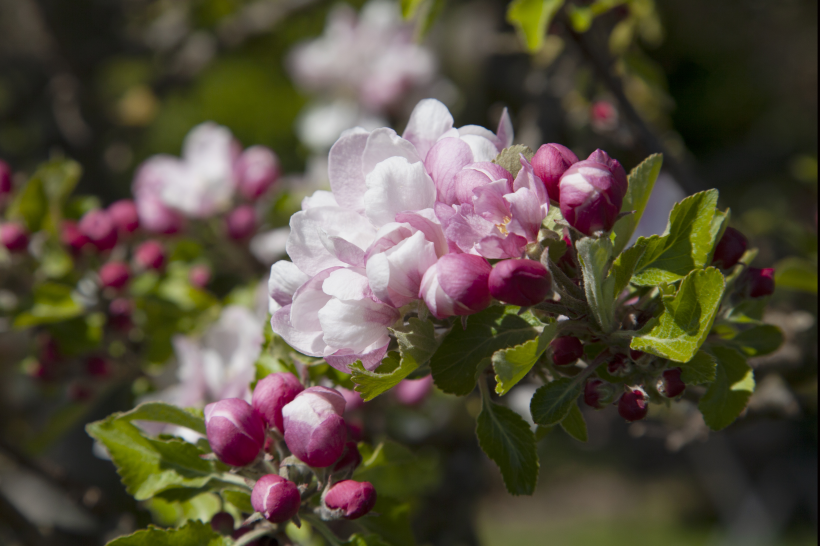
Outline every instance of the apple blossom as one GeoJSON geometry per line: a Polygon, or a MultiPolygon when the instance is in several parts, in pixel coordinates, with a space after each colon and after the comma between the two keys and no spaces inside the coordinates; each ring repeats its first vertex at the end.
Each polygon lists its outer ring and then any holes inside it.
{"type": "Polygon", "coordinates": [[[531,161],[535,174],[541,179],[544,184],[550,199],[555,201],[559,201],[559,181],[561,177],[568,168],[579,161],[576,155],[570,150],[562,145],[554,143],[542,145],[537,151],[531,161]]]}
{"type": "Polygon", "coordinates": [[[332,510],[341,510],[343,519],[353,520],[357,519],[365,515],[371,511],[375,505],[377,497],[376,491],[372,484],[368,482],[360,482],[352,480],[344,480],[332,486],[323,499],[326,506],[332,510]]]}
{"type": "Polygon", "coordinates": [[[276,427],[281,433],[284,429],[283,425],[282,408],[293,400],[305,388],[293,374],[284,372],[270,374],[258,382],[253,392],[252,401],[252,406],[262,417],[269,427],[276,427]]]}
{"type": "Polygon", "coordinates": [[[285,442],[292,453],[300,460],[313,467],[327,467],[335,463],[342,454],[345,446],[347,431],[342,415],[345,409],[345,399],[337,390],[316,386],[304,390],[282,409],[285,442]]]}
{"type": "Polygon", "coordinates": [[[249,238],[256,231],[256,214],[253,207],[249,205],[241,205],[229,213],[225,218],[225,226],[228,237],[234,240],[240,240],[249,238]]]}
{"type": "Polygon", "coordinates": [[[596,409],[602,409],[613,401],[616,393],[615,386],[596,378],[587,381],[584,388],[584,400],[587,405],[596,409]]]}
{"type": "Polygon", "coordinates": [[[550,344],[553,362],[557,366],[563,366],[575,363],[579,359],[584,356],[583,344],[578,338],[571,336],[562,336],[554,339],[550,344]]]}
{"type": "Polygon", "coordinates": [[[647,396],[641,388],[628,388],[627,392],[621,395],[618,402],[618,411],[620,416],[626,420],[631,422],[640,420],[646,417],[648,410],[648,405],[647,396]]]}
{"type": "Polygon", "coordinates": [[[264,518],[273,523],[283,523],[294,517],[299,511],[301,500],[299,490],[293,482],[274,474],[268,474],[261,477],[254,486],[251,496],[251,504],[254,510],[261,513],[264,518]]]}
{"type": "Polygon", "coordinates": [[[273,151],[266,147],[257,145],[247,148],[237,159],[234,169],[237,180],[237,190],[245,199],[254,200],[264,194],[268,189],[272,187],[279,177],[280,173],[279,159],[273,151]]]}
{"type": "Polygon", "coordinates": [[[393,390],[393,394],[400,403],[407,406],[414,406],[419,404],[424,401],[433,389],[433,378],[430,374],[418,379],[403,379],[393,390]]]}
{"type": "Polygon", "coordinates": [[[117,289],[123,288],[128,282],[130,278],[130,270],[126,264],[122,262],[114,261],[106,263],[102,266],[99,272],[100,281],[103,287],[107,287],[117,289]]]}
{"type": "Polygon", "coordinates": [[[748,241],[744,235],[739,231],[731,227],[727,227],[722,237],[716,246],[712,262],[713,264],[718,265],[723,269],[729,269],[735,266],[740,260],[744,254],[748,245],[748,241]]]}
{"type": "Polygon", "coordinates": [[[89,243],[88,239],[80,230],[76,222],[71,220],[66,220],[61,223],[60,239],[62,243],[68,247],[72,254],[76,255],[80,253],[85,246],[89,243]]]}
{"type": "Polygon", "coordinates": [[[428,269],[421,282],[420,293],[432,314],[438,318],[444,318],[456,315],[460,316],[472,314],[481,311],[490,305],[492,299],[488,285],[489,276],[492,268],[483,257],[467,254],[447,254],[438,260],[436,264],[428,269]]]}
{"type": "Polygon", "coordinates": [[[206,265],[200,264],[192,266],[189,272],[189,281],[195,288],[203,289],[207,286],[211,278],[211,269],[206,265]]]}
{"type": "Polygon", "coordinates": [[[775,282],[774,278],[775,270],[772,268],[748,268],[739,280],[739,284],[751,298],[756,298],[768,296],[774,293],[775,287],[775,282]]]}
{"type": "Polygon", "coordinates": [[[660,380],[658,389],[660,393],[669,398],[676,398],[684,392],[686,385],[681,378],[682,371],[680,367],[676,367],[664,371],[660,380]]]}
{"type": "Polygon", "coordinates": [[[153,240],[149,240],[139,245],[134,252],[134,259],[137,265],[143,269],[151,269],[156,270],[161,269],[164,264],[166,259],[165,250],[163,246],[160,242],[153,240]]]}
{"type": "Polygon", "coordinates": [[[8,222],[0,225],[0,243],[4,246],[11,252],[21,252],[26,250],[28,246],[29,240],[28,234],[24,227],[20,224],[15,222],[8,222]]]}
{"type": "Polygon", "coordinates": [[[625,190],[613,174],[609,166],[595,161],[585,160],[574,164],[562,175],[559,185],[560,191],[559,200],[562,214],[567,222],[577,230],[587,235],[600,231],[609,231],[614,225],[620,212],[625,190]]]}
{"type": "Polygon", "coordinates": [[[125,199],[116,202],[110,205],[107,210],[114,224],[121,235],[126,235],[135,231],[139,226],[139,219],[136,204],[131,200],[125,199]]]}
{"type": "Polygon", "coordinates": [[[108,211],[99,209],[95,209],[88,212],[82,217],[78,225],[80,231],[97,250],[102,251],[112,250],[116,245],[118,237],[117,232],[117,227],[108,211]]]}
{"type": "Polygon", "coordinates": [[[265,433],[263,420],[251,407],[246,401],[236,398],[228,398],[206,405],[204,409],[204,415],[208,441],[213,451],[221,461],[232,466],[244,466],[254,461],[264,445],[265,433]]]}
{"type": "Polygon", "coordinates": [[[496,264],[489,276],[489,287],[491,295],[504,303],[521,306],[532,306],[544,301],[551,292],[551,276],[548,270],[539,262],[525,259],[508,259],[496,264]]]}

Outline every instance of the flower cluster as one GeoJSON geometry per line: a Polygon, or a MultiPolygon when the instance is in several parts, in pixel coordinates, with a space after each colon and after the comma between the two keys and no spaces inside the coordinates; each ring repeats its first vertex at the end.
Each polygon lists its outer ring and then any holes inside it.
{"type": "Polygon", "coordinates": [[[357,519],[367,514],[376,503],[376,491],[370,483],[350,480],[350,475],[362,461],[355,442],[348,441],[348,430],[343,417],[346,402],[342,394],[331,388],[316,386],[305,388],[293,374],[281,372],[268,375],[257,384],[250,404],[240,398],[229,398],[207,405],[204,410],[207,437],[214,454],[223,462],[235,467],[262,468],[265,473],[256,479],[251,498],[252,507],[271,523],[283,523],[297,515],[303,503],[321,488],[319,512],[323,519],[357,519]],[[318,475],[316,484],[299,469],[305,465],[312,469],[328,469],[318,475]],[[279,474],[268,472],[277,469],[279,474]]]}

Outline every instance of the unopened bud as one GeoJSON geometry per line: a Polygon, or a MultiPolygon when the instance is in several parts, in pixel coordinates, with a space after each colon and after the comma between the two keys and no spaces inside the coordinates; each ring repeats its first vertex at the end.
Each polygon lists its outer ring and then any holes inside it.
{"type": "Polygon", "coordinates": [[[252,206],[248,205],[241,205],[229,213],[225,219],[226,231],[229,237],[234,240],[242,240],[247,238],[254,234],[256,230],[256,214],[252,206]]]}
{"type": "Polygon", "coordinates": [[[285,442],[292,453],[300,460],[313,467],[327,467],[335,463],[342,454],[347,436],[347,429],[342,417],[346,403],[344,397],[336,390],[317,386],[304,390],[282,409],[285,442]]]}
{"type": "Polygon", "coordinates": [[[115,262],[109,262],[103,265],[99,272],[100,279],[102,286],[117,289],[123,288],[129,280],[130,276],[130,271],[127,265],[121,262],[115,262]]]}
{"type": "Polygon", "coordinates": [[[531,162],[535,175],[539,177],[545,185],[549,198],[555,201],[559,201],[560,194],[559,187],[559,180],[569,167],[579,161],[577,156],[570,150],[564,146],[556,143],[542,145],[537,151],[533,157],[531,162]]]}
{"type": "Polygon", "coordinates": [[[24,251],[28,248],[29,239],[27,231],[21,224],[14,222],[9,222],[0,226],[0,241],[9,251],[15,253],[24,251]]]}
{"type": "Polygon", "coordinates": [[[251,498],[251,503],[254,510],[261,513],[264,518],[273,523],[283,523],[297,515],[301,502],[299,490],[293,482],[274,474],[268,474],[259,478],[252,491],[251,498]]]}
{"type": "Polygon", "coordinates": [[[90,356],[86,362],[86,369],[88,374],[97,377],[104,377],[110,374],[110,365],[107,359],[99,356],[90,356]]]}
{"type": "Polygon", "coordinates": [[[684,392],[686,385],[681,378],[682,370],[678,366],[664,371],[658,385],[658,391],[667,398],[676,398],[684,392]]]}
{"type": "Polygon", "coordinates": [[[0,200],[11,193],[13,188],[12,177],[12,172],[10,166],[4,161],[0,160],[0,200]]]}
{"type": "Polygon", "coordinates": [[[221,461],[232,466],[244,466],[254,461],[264,445],[265,437],[264,423],[262,419],[246,401],[236,398],[230,398],[206,405],[204,412],[207,437],[213,451],[221,461]]]}
{"type": "Polygon", "coordinates": [[[606,152],[600,149],[596,149],[587,159],[587,161],[593,161],[607,166],[615,179],[616,185],[621,192],[622,196],[626,195],[628,188],[628,178],[625,170],[619,161],[610,157],[606,152]]]}
{"type": "Polygon", "coordinates": [[[740,260],[744,254],[747,248],[748,242],[745,236],[739,231],[731,227],[727,227],[722,237],[716,246],[713,258],[712,263],[719,266],[723,269],[729,269],[735,266],[740,260]]]}
{"type": "Polygon", "coordinates": [[[333,468],[333,472],[337,473],[345,471],[352,471],[360,465],[362,461],[362,457],[355,442],[350,441],[345,444],[344,452],[333,468]]]}
{"type": "Polygon", "coordinates": [[[141,244],[136,250],[134,256],[136,264],[143,269],[147,269],[158,270],[162,268],[165,262],[166,257],[163,245],[157,241],[150,240],[141,244]]]}
{"type": "Polygon", "coordinates": [[[498,262],[490,273],[488,283],[490,294],[495,298],[504,303],[521,306],[533,306],[545,300],[552,290],[552,281],[550,273],[540,262],[526,259],[509,259],[498,262]]]}
{"type": "Polygon", "coordinates": [[[350,412],[356,410],[364,404],[364,400],[361,395],[353,390],[348,389],[341,387],[337,387],[336,391],[340,392],[345,399],[346,404],[345,412],[350,412]]]}
{"type": "Polygon", "coordinates": [[[64,221],[61,226],[60,238],[62,243],[67,246],[70,252],[75,255],[79,254],[82,251],[83,247],[89,243],[88,239],[80,230],[76,222],[72,221],[64,221]]]}
{"type": "Polygon", "coordinates": [[[586,160],[574,164],[562,176],[559,184],[560,192],[560,208],[565,220],[574,228],[588,236],[596,232],[612,230],[620,212],[625,191],[621,189],[615,177],[606,165],[594,161],[586,160]]]}
{"type": "Polygon", "coordinates": [[[614,400],[616,391],[615,386],[600,379],[595,378],[590,380],[585,384],[584,393],[584,400],[587,405],[596,409],[601,409],[610,404],[614,400]]]}
{"type": "Polygon", "coordinates": [[[397,400],[402,404],[406,406],[414,406],[423,402],[432,390],[433,386],[433,376],[431,374],[419,379],[403,379],[392,391],[397,400]]]}
{"type": "Polygon", "coordinates": [[[218,512],[212,516],[210,523],[213,530],[222,535],[231,535],[234,531],[235,522],[233,516],[227,512],[218,512]]]}
{"type": "Polygon", "coordinates": [[[114,224],[121,235],[126,235],[134,232],[139,226],[139,219],[136,204],[131,200],[126,199],[115,202],[108,207],[108,212],[114,224]]]}
{"type": "Polygon", "coordinates": [[[648,410],[648,406],[647,397],[643,390],[639,388],[633,389],[629,387],[628,391],[621,396],[618,402],[618,409],[619,415],[627,421],[631,422],[640,420],[646,417],[648,410]]]}
{"type": "Polygon", "coordinates": [[[81,219],[78,225],[79,230],[87,237],[89,241],[97,250],[102,251],[110,250],[115,247],[118,239],[117,233],[117,229],[109,213],[103,210],[95,209],[85,214],[81,219]]]}
{"type": "Polygon", "coordinates": [[[607,370],[610,375],[617,377],[622,377],[631,372],[631,366],[624,354],[614,354],[612,356],[607,364],[607,370]]]}
{"type": "Polygon", "coordinates": [[[763,269],[750,267],[744,273],[739,283],[745,290],[749,297],[756,298],[768,296],[774,293],[775,287],[775,278],[774,280],[775,271],[772,267],[763,269]]]}
{"type": "Polygon", "coordinates": [[[285,372],[279,372],[270,374],[258,382],[253,392],[252,399],[252,406],[259,414],[269,427],[276,427],[280,432],[284,430],[282,412],[282,408],[293,400],[305,388],[293,374],[285,372]]]}
{"type": "Polygon", "coordinates": [[[325,505],[332,510],[343,510],[343,519],[354,520],[359,518],[370,512],[375,505],[377,498],[376,491],[372,484],[368,482],[359,482],[352,480],[345,480],[333,485],[324,498],[325,505]]]}
{"type": "Polygon", "coordinates": [[[488,284],[491,266],[483,257],[467,254],[446,254],[425,272],[421,282],[419,296],[423,298],[432,314],[440,319],[456,315],[461,316],[473,314],[487,308],[492,300],[488,284]]]}
{"type": "Polygon", "coordinates": [[[552,350],[553,362],[556,366],[562,366],[572,364],[584,355],[583,344],[579,339],[572,336],[562,336],[553,340],[550,344],[552,350]]]}
{"type": "Polygon", "coordinates": [[[252,146],[244,151],[238,159],[234,168],[237,180],[237,188],[240,194],[247,199],[254,200],[266,192],[276,181],[280,174],[279,160],[274,152],[265,146],[252,146]]]}
{"type": "Polygon", "coordinates": [[[210,281],[211,275],[211,269],[206,265],[201,264],[191,267],[189,274],[189,281],[194,287],[202,289],[206,287],[210,281]]]}

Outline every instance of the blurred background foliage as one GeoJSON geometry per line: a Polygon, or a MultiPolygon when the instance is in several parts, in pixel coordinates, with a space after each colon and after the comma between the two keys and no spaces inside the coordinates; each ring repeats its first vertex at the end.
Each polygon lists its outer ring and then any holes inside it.
{"type": "MultiPolygon", "coordinates": [[[[659,421],[626,425],[610,410],[588,413],[591,442],[582,446],[556,430],[542,441],[540,484],[534,499],[507,496],[496,471],[476,445],[472,429],[478,400],[462,403],[439,394],[415,410],[377,401],[368,416],[374,427],[438,460],[440,477],[427,485],[413,518],[420,544],[506,546],[562,545],[817,544],[817,2],[806,0],[719,2],[700,0],[569,2],[552,22],[541,47],[531,56],[505,19],[506,3],[483,0],[430,0],[419,9],[419,39],[435,52],[440,76],[431,87],[409,91],[405,99],[378,113],[399,130],[416,100],[428,93],[447,103],[459,124],[494,126],[504,105],[511,109],[517,141],[535,148],[542,142],[561,142],[584,154],[603,147],[630,169],[650,152],[665,151],[672,193],[719,188],[723,207],[733,208],[733,222],[760,250],[757,266],[776,265],[778,286],[767,320],[783,328],[787,342],[779,352],[755,361],[758,388],[745,418],[722,434],[708,434],[682,403],[659,421]]],[[[294,85],[286,66],[287,53],[300,41],[321,35],[333,3],[315,0],[0,0],[0,155],[23,177],[49,157],[63,155],[76,159],[84,168],[77,192],[97,195],[104,204],[128,196],[135,167],[152,153],[178,154],[185,133],[207,119],[228,126],[244,145],[263,144],[275,149],[287,174],[311,188],[323,185],[309,169],[315,152],[297,138],[297,119],[316,97],[294,85]]],[[[69,429],[53,422],[39,437],[50,438],[40,449],[15,445],[15,413],[2,416],[0,494],[17,501],[0,503],[0,520],[26,537],[9,522],[21,512],[55,544],[92,544],[149,523],[152,515],[125,495],[110,463],[92,457],[91,443],[68,410],[62,412],[69,429]],[[20,496],[14,470],[26,465],[40,479],[20,496]]],[[[90,411],[88,421],[131,406],[132,385],[123,385],[90,411]]],[[[281,202],[271,222],[283,226],[299,199],[281,202]]],[[[22,400],[34,387],[16,380],[6,385],[22,400]]],[[[0,347],[4,367],[17,367],[21,357],[0,347]]]]}

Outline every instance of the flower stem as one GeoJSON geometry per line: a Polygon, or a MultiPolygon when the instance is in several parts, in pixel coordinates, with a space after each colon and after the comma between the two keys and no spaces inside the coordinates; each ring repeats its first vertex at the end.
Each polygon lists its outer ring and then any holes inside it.
{"type": "Polygon", "coordinates": [[[339,539],[321,519],[311,514],[303,514],[301,517],[315,527],[318,532],[326,539],[331,546],[343,546],[339,539]]]}

